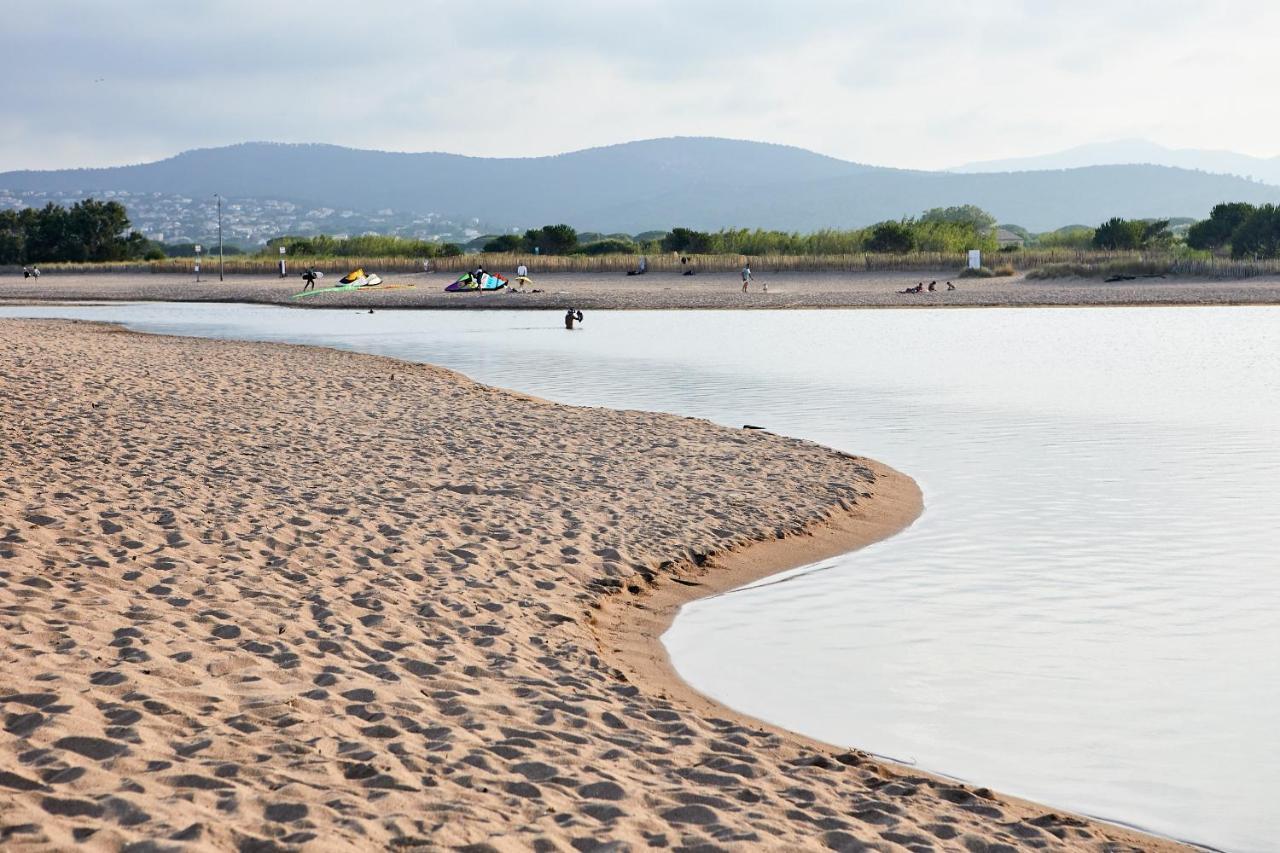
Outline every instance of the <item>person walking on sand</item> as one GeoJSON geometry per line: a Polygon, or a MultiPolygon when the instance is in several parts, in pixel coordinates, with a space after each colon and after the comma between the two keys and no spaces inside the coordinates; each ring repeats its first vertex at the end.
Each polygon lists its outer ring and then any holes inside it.
{"type": "Polygon", "coordinates": [[[748,286],[752,279],[752,274],[748,261],[741,270],[742,286],[742,293],[748,293],[748,286]]]}
{"type": "Polygon", "coordinates": [[[316,279],[318,277],[313,267],[308,267],[302,276],[305,283],[303,288],[303,292],[314,289],[316,279]]]}

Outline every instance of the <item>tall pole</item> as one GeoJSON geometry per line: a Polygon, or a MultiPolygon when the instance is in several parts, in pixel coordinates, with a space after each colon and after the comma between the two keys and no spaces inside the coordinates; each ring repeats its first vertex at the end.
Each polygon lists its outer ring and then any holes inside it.
{"type": "Polygon", "coordinates": [[[217,201],[218,234],[219,244],[219,280],[224,282],[224,267],[223,238],[221,212],[221,203],[220,194],[214,194],[217,201]]]}

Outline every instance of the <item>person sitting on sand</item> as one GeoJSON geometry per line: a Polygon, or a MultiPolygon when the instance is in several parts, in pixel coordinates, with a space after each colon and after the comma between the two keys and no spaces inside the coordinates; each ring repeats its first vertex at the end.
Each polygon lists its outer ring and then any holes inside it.
{"type": "Polygon", "coordinates": [[[930,292],[936,292],[936,280],[930,282],[927,289],[930,292]]]}
{"type": "Polygon", "coordinates": [[[955,285],[949,281],[945,283],[948,291],[952,291],[956,290],[955,285]]]}

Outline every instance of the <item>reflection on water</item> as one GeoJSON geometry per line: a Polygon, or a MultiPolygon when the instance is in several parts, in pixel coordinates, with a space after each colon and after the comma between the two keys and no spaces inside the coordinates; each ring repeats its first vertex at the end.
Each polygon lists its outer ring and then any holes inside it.
{"type": "Polygon", "coordinates": [[[5,316],[64,315],[121,320],[150,331],[324,344],[442,364],[482,380],[569,403],[666,410],[734,424],[752,423],[881,459],[918,479],[928,507],[914,528],[869,549],[688,606],[665,637],[677,668],[694,686],[737,708],[831,742],[853,745],[1036,799],[1235,850],[1269,850],[1280,835],[1280,737],[1280,489],[1280,309],[1033,309],[969,311],[592,313],[577,333],[563,331],[558,314],[302,311],[255,306],[153,304],[72,309],[61,307],[3,309],[5,316]]]}

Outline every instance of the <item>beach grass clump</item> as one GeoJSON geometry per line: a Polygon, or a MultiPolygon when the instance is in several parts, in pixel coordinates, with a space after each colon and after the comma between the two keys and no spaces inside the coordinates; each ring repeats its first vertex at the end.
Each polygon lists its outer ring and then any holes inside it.
{"type": "Polygon", "coordinates": [[[1044,280],[1075,277],[1082,278],[1103,278],[1117,275],[1150,276],[1168,275],[1174,271],[1174,264],[1168,260],[1152,260],[1133,259],[1129,260],[1117,260],[1099,263],[1081,262],[1047,264],[1027,273],[1027,279],[1044,280]]]}
{"type": "Polygon", "coordinates": [[[996,273],[991,268],[984,266],[974,268],[965,268],[959,274],[959,278],[990,278],[995,277],[996,273]]]}

